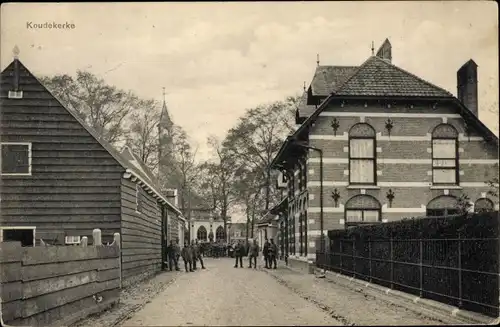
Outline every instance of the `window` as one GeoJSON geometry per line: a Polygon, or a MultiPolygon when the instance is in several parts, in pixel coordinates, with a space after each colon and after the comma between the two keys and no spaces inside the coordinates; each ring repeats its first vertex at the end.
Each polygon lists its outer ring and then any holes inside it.
{"type": "Polygon", "coordinates": [[[219,226],[216,230],[216,241],[225,241],[226,239],[223,227],[221,226],[219,226]]]}
{"type": "Polygon", "coordinates": [[[456,130],[452,125],[446,124],[440,124],[432,131],[432,160],[433,184],[458,184],[458,134],[456,130]]]}
{"type": "Polygon", "coordinates": [[[198,229],[197,234],[197,239],[200,241],[206,241],[207,239],[207,231],[205,227],[204,226],[200,226],[198,229]]]}
{"type": "Polygon", "coordinates": [[[371,196],[362,194],[354,196],[347,201],[345,205],[345,225],[354,225],[368,223],[376,223],[381,221],[381,206],[378,200],[371,196]]]}
{"type": "Polygon", "coordinates": [[[427,217],[440,217],[459,214],[460,210],[459,209],[459,203],[457,198],[453,196],[446,195],[442,195],[435,198],[430,201],[427,206],[426,213],[427,217]]]}
{"type": "Polygon", "coordinates": [[[65,236],[65,244],[69,245],[74,244],[80,244],[81,242],[81,240],[80,236],[65,236]]]}
{"type": "Polygon", "coordinates": [[[144,208],[144,197],[142,187],[138,184],[136,184],[136,212],[141,213],[143,212],[144,208]]]}
{"type": "Polygon", "coordinates": [[[10,143],[1,143],[1,148],[2,152],[1,159],[1,175],[23,175],[27,176],[31,175],[31,143],[23,143],[14,142],[10,143]]]}
{"type": "Polygon", "coordinates": [[[490,199],[486,198],[481,198],[477,200],[474,205],[474,212],[479,213],[485,212],[489,212],[494,211],[494,204],[490,199]]]}
{"type": "Polygon", "coordinates": [[[350,184],[376,184],[376,144],[375,140],[376,134],[374,129],[369,124],[363,123],[359,123],[352,127],[349,132],[349,180],[350,184]]]}
{"type": "Polygon", "coordinates": [[[21,246],[26,247],[31,247],[35,246],[35,227],[26,227],[0,227],[0,242],[21,242],[21,246]]]}

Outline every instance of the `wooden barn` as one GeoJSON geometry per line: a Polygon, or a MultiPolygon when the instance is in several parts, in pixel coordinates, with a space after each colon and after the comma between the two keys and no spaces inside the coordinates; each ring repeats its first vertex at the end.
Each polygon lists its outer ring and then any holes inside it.
{"type": "Polygon", "coordinates": [[[76,115],[64,107],[17,58],[0,75],[1,162],[0,241],[21,241],[24,246],[36,246],[42,238],[48,244],[78,244],[83,236],[91,236],[94,228],[102,229],[103,242],[111,242],[113,233],[121,232],[122,276],[125,285],[159,271],[164,263],[164,249],[169,239],[176,238],[186,227],[181,211],[164,195],[159,190],[154,177],[128,148],[121,153],[102,139],[76,115]]]}

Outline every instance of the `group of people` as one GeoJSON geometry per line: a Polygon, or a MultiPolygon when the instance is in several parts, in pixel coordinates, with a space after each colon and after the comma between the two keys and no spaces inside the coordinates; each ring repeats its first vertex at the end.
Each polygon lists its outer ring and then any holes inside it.
{"type": "MultiPolygon", "coordinates": [[[[170,242],[166,249],[168,261],[168,266],[170,271],[180,271],[179,264],[179,259],[182,258],[184,263],[185,272],[194,272],[197,268],[197,262],[201,263],[201,269],[205,269],[203,258],[206,249],[196,240],[193,242],[186,241],[183,248],[181,249],[178,240],[170,242]]],[[[236,243],[233,248],[234,252],[235,262],[234,268],[238,268],[238,263],[240,268],[243,268],[243,257],[248,256],[249,260],[249,264],[248,268],[257,268],[257,259],[260,252],[260,248],[255,238],[252,243],[243,244],[241,240],[236,243]]],[[[277,264],[278,248],[273,239],[269,241],[266,237],[262,251],[266,269],[277,269],[277,264]]]]}
{"type": "MultiPolygon", "coordinates": [[[[238,268],[238,263],[240,268],[243,268],[242,258],[247,255],[249,259],[249,264],[248,268],[257,268],[257,258],[259,255],[260,249],[258,244],[255,238],[252,243],[246,246],[240,241],[237,242],[234,248],[234,252],[235,262],[234,268],[238,268]]],[[[266,269],[277,269],[277,263],[278,247],[275,243],[273,238],[269,241],[266,237],[264,245],[262,250],[266,269]]]]}
{"type": "Polygon", "coordinates": [[[188,272],[194,272],[197,268],[197,262],[199,261],[201,265],[201,269],[205,269],[203,260],[202,251],[197,239],[194,243],[186,241],[181,251],[178,240],[174,241],[170,241],[170,243],[166,250],[167,250],[168,263],[170,271],[171,271],[175,268],[176,271],[180,271],[179,264],[179,259],[182,257],[184,263],[185,271],[188,272]]]}

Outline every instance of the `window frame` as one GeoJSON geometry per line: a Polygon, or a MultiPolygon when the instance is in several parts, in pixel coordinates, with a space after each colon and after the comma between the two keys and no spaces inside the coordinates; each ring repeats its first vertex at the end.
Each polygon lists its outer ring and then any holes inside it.
{"type": "Polygon", "coordinates": [[[348,138],[348,161],[349,181],[349,185],[377,185],[377,173],[376,175],[377,167],[377,154],[376,149],[377,145],[376,138],[376,132],[374,128],[370,124],[364,123],[358,123],[353,125],[349,131],[348,138]],[[368,160],[372,161],[373,167],[373,172],[372,170],[373,178],[373,182],[353,182],[352,180],[351,161],[366,161],[368,160]],[[373,157],[369,158],[367,157],[351,158],[351,140],[372,140],[373,150],[373,157]],[[352,135],[352,129],[360,125],[365,125],[370,128],[373,132],[373,136],[352,135]]]}
{"type": "Polygon", "coordinates": [[[0,243],[4,242],[4,230],[32,230],[33,236],[33,247],[37,246],[36,245],[36,226],[0,226],[0,243]]]}
{"type": "Polygon", "coordinates": [[[443,123],[435,127],[431,135],[431,156],[432,184],[433,186],[454,185],[452,186],[460,185],[460,181],[459,150],[459,142],[458,133],[453,125],[443,123]],[[454,140],[454,146],[455,158],[442,158],[434,156],[434,140],[454,140]],[[449,182],[434,182],[435,170],[455,170],[455,181],[451,183],[449,182]],[[436,136],[435,134],[438,127],[448,126],[452,128],[455,132],[455,136],[436,136]],[[445,167],[435,166],[435,161],[439,160],[443,160],[454,161],[454,167],[445,167]]]}
{"type": "Polygon", "coordinates": [[[205,226],[201,225],[202,226],[199,226],[196,232],[196,237],[199,241],[201,240],[206,241],[208,238],[208,232],[205,226]],[[204,238],[200,238],[200,234],[205,236],[204,238]],[[202,231],[202,233],[199,232],[202,231]]]}
{"type": "MultiPolygon", "coordinates": [[[[494,202],[490,199],[486,197],[480,197],[482,198],[478,198],[474,203],[474,213],[481,213],[484,211],[477,211],[477,203],[480,201],[484,201],[488,202],[491,206],[491,211],[495,211],[495,206],[494,202]]],[[[490,211],[486,211],[484,212],[488,212],[490,211]]]]}
{"type": "MultiPolygon", "coordinates": [[[[140,183],[136,183],[136,205],[135,212],[140,214],[144,213],[140,210],[144,209],[144,202],[145,202],[142,198],[144,190],[141,188],[143,187],[138,184],[140,183]]],[[[168,214],[167,216],[167,224],[169,223],[168,214]]]]}
{"type": "Polygon", "coordinates": [[[346,228],[350,226],[364,225],[373,224],[378,224],[383,221],[382,216],[382,206],[379,200],[371,195],[365,194],[357,194],[348,199],[345,204],[344,209],[344,224],[346,228]],[[349,202],[358,197],[365,197],[372,198],[377,204],[378,208],[359,207],[355,205],[351,207],[349,202]],[[362,211],[362,220],[355,222],[350,222],[347,218],[347,213],[350,211],[362,211]],[[370,211],[378,213],[378,221],[364,221],[365,211],[370,211]]]}
{"type": "MultiPolygon", "coordinates": [[[[28,173],[4,173],[2,170],[1,162],[4,158],[0,157],[0,175],[3,176],[32,176],[32,142],[0,142],[0,151],[4,145],[23,145],[28,146],[28,173]]],[[[2,150],[0,156],[3,156],[3,152],[2,150]]]]}

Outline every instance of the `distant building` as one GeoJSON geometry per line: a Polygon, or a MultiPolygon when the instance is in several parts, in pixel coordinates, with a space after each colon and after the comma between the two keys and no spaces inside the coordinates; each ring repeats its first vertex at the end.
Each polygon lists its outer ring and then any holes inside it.
{"type": "Polygon", "coordinates": [[[246,241],[247,239],[247,224],[245,223],[232,223],[229,225],[228,232],[228,238],[229,242],[237,241],[239,240],[246,241]]]}
{"type": "Polygon", "coordinates": [[[280,217],[280,241],[286,254],[297,262],[314,260],[321,227],[320,211],[323,207],[323,232],[363,224],[381,223],[416,216],[439,216],[457,213],[461,207],[460,196],[466,194],[470,199],[473,210],[498,210],[498,199],[489,195],[486,181],[498,175],[498,137],[487,128],[478,117],[477,78],[477,65],[470,59],[457,72],[458,97],[392,64],[392,47],[387,39],[377,53],[358,66],[318,66],[309,87],[305,90],[296,112],[296,123],[300,125],[296,131],[286,139],[270,167],[280,171],[280,185],[287,193],[277,210],[280,217]],[[320,153],[316,149],[321,150],[323,155],[323,203],[320,202],[320,153]],[[307,149],[303,145],[315,148],[307,149]]]}
{"type": "Polygon", "coordinates": [[[184,230],[185,221],[180,210],[161,193],[154,177],[144,164],[127,147],[121,154],[103,139],[74,113],[64,107],[36,78],[19,60],[15,59],[1,74],[0,105],[1,131],[1,193],[0,241],[19,241],[26,246],[36,246],[42,238],[45,243],[61,245],[79,244],[83,236],[91,237],[93,228],[101,229],[103,242],[112,242],[113,234],[117,232],[121,234],[122,262],[123,281],[125,285],[159,271],[163,265],[165,249],[168,240],[177,238],[180,230],[184,230]]]}

